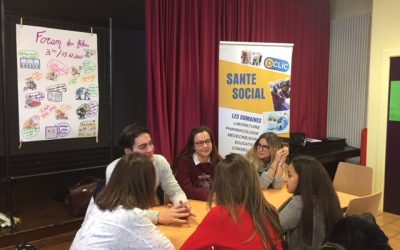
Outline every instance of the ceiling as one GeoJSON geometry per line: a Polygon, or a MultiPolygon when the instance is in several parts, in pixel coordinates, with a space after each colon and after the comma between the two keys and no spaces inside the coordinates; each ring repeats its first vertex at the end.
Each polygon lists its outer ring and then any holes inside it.
{"type": "Polygon", "coordinates": [[[134,29],[145,29],[145,0],[67,0],[8,0],[3,0],[6,15],[44,19],[49,19],[64,20],[75,23],[81,23],[87,25],[94,25],[109,26],[109,18],[112,18],[113,27],[120,27],[134,29]]]}

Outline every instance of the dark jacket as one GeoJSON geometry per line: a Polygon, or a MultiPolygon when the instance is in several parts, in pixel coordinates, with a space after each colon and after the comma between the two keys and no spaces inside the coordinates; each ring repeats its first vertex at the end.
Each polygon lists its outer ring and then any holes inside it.
{"type": "MultiPolygon", "coordinates": [[[[387,237],[377,224],[376,224],[372,214],[369,214],[361,216],[349,216],[345,217],[338,221],[333,230],[328,240],[328,242],[339,244],[347,249],[356,250],[390,250],[392,249],[388,243],[388,239],[387,237]]],[[[320,249],[324,249],[323,247],[320,249]]]]}

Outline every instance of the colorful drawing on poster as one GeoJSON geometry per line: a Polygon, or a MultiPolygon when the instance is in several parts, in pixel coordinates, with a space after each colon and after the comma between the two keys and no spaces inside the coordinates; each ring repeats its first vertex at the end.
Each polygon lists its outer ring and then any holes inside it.
{"type": "Polygon", "coordinates": [[[95,121],[84,121],[80,123],[79,130],[79,136],[82,137],[88,137],[95,136],[95,133],[97,129],[96,126],[97,128],[95,121]]]}
{"type": "Polygon", "coordinates": [[[85,103],[78,107],[78,110],[77,108],[76,113],[78,117],[78,119],[87,119],[85,118],[89,117],[89,112],[90,108],[88,104],[86,103],[85,103]]]}
{"type": "Polygon", "coordinates": [[[99,95],[99,91],[98,86],[94,84],[90,84],[89,86],[89,90],[90,96],[94,97],[98,97],[99,95]]]}
{"type": "Polygon", "coordinates": [[[84,87],[81,87],[76,90],[76,95],[75,99],[78,100],[90,100],[90,94],[89,89],[84,87]]]}
{"type": "Polygon", "coordinates": [[[24,121],[21,133],[24,138],[29,139],[30,139],[36,136],[38,133],[40,129],[40,116],[36,115],[32,116],[24,121]]]}
{"type": "Polygon", "coordinates": [[[57,130],[58,130],[57,126],[46,126],[45,129],[45,135],[46,139],[56,139],[58,137],[57,134],[57,130]]]}
{"type": "Polygon", "coordinates": [[[68,123],[62,122],[63,123],[59,123],[56,125],[58,130],[57,131],[57,135],[60,137],[66,137],[71,131],[71,127],[68,123]]]}
{"type": "Polygon", "coordinates": [[[36,90],[37,86],[37,85],[33,79],[32,77],[29,77],[25,79],[25,88],[24,86],[23,91],[32,90],[36,90]]]}
{"type": "Polygon", "coordinates": [[[77,67],[73,66],[71,68],[71,73],[73,77],[80,77],[82,68],[81,66],[77,67]]]}
{"type": "Polygon", "coordinates": [[[40,69],[40,59],[28,58],[20,58],[20,68],[29,69],[40,69]]]}
{"type": "Polygon", "coordinates": [[[68,120],[68,117],[66,113],[59,109],[56,109],[55,111],[55,115],[57,120],[68,120]]]}
{"type": "Polygon", "coordinates": [[[41,101],[45,98],[43,92],[38,91],[36,92],[29,93],[25,95],[25,108],[33,108],[38,107],[41,105],[41,101]]]}

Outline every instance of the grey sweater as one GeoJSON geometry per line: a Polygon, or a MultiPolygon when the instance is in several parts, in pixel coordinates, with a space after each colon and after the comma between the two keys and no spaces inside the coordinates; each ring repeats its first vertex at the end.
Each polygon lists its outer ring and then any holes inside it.
{"type": "Polygon", "coordinates": [[[291,200],[279,213],[279,217],[284,233],[287,233],[288,237],[288,250],[317,250],[323,242],[325,238],[325,227],[323,217],[315,206],[314,211],[314,218],[313,233],[312,244],[310,245],[305,244],[302,239],[301,222],[301,216],[303,207],[303,203],[300,195],[294,195],[291,200]]]}
{"type": "Polygon", "coordinates": [[[274,189],[279,189],[283,187],[284,183],[285,172],[281,177],[277,175],[273,176],[272,176],[267,172],[270,167],[270,163],[267,163],[261,160],[256,156],[252,148],[246,155],[246,156],[249,161],[255,168],[258,172],[259,173],[259,177],[260,185],[263,190],[267,189],[271,186],[274,189]]]}

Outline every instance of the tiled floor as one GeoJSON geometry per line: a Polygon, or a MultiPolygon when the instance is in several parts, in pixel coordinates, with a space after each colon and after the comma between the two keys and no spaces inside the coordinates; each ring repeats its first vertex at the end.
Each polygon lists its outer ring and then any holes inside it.
{"type": "Polygon", "coordinates": [[[375,218],[378,224],[385,233],[389,239],[389,243],[391,247],[395,250],[400,250],[400,217],[399,215],[395,215],[390,213],[383,212],[378,214],[379,215],[375,218]]]}

